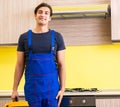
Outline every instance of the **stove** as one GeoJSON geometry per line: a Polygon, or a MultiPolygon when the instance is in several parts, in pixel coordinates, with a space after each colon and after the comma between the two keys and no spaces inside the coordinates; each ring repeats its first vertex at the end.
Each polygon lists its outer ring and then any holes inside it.
{"type": "Polygon", "coordinates": [[[93,95],[81,95],[76,93],[87,92],[95,92],[100,91],[96,88],[92,88],[88,89],[82,88],[66,88],[65,91],[65,93],[74,93],[71,95],[72,94],[64,95],[61,103],[61,107],[96,107],[95,100],[95,96],[93,95]]]}
{"type": "Polygon", "coordinates": [[[65,92],[95,92],[100,91],[96,88],[92,88],[88,89],[82,88],[67,88],[66,87],[65,92]]]}

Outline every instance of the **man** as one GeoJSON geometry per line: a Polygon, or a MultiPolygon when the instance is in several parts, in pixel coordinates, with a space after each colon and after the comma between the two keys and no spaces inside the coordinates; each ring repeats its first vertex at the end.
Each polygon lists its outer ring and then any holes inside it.
{"type": "Polygon", "coordinates": [[[65,47],[63,39],[60,33],[57,32],[53,30],[50,30],[48,26],[49,21],[51,21],[52,14],[52,10],[51,6],[45,3],[41,3],[35,8],[34,12],[35,16],[36,24],[35,28],[24,33],[20,36],[18,44],[17,55],[17,60],[14,77],[13,91],[11,97],[14,102],[17,97],[18,99],[18,93],[17,91],[19,83],[23,74],[25,68],[25,85],[24,89],[25,93],[25,97],[28,102],[30,107],[60,107],[60,104],[64,93],[65,87],[65,47]]]}

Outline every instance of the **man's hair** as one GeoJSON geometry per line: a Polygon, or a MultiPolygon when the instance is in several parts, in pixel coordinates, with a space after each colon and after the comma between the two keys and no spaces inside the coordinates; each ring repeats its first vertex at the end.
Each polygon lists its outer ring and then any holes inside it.
{"type": "Polygon", "coordinates": [[[38,5],[34,10],[34,14],[37,14],[38,9],[42,7],[48,7],[50,10],[50,15],[51,17],[53,13],[51,12],[53,12],[52,8],[49,4],[45,3],[42,3],[38,5]]]}

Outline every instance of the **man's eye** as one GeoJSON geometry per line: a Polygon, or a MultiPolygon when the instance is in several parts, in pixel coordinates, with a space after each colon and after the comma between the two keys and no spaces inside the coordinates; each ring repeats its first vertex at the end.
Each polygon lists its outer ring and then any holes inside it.
{"type": "Polygon", "coordinates": [[[38,14],[41,14],[42,12],[43,11],[38,11],[38,14]]]}
{"type": "Polygon", "coordinates": [[[46,12],[44,13],[47,15],[50,13],[46,12]]]}

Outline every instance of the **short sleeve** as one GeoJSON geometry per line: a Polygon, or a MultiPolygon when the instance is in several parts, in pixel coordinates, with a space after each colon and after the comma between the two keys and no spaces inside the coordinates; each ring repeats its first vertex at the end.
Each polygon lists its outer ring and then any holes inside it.
{"type": "Polygon", "coordinates": [[[18,44],[17,51],[21,51],[24,52],[25,51],[24,44],[24,35],[20,35],[19,39],[18,40],[18,44]]]}
{"type": "Polygon", "coordinates": [[[64,50],[66,48],[65,45],[63,37],[60,33],[57,32],[56,35],[57,48],[57,51],[64,50]]]}

